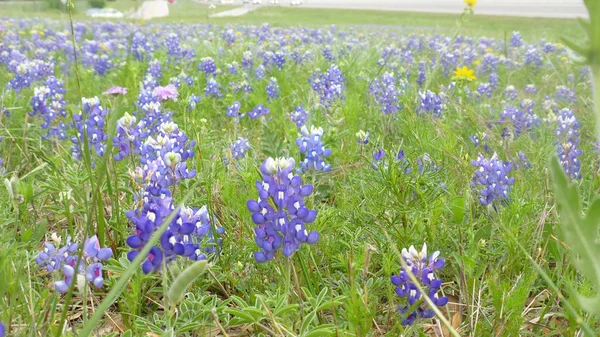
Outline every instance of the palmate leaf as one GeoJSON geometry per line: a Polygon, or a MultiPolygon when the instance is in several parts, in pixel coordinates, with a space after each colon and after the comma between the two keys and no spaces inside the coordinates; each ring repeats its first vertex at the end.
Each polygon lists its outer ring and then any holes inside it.
{"type": "Polygon", "coordinates": [[[265,126],[263,129],[263,133],[261,139],[261,149],[264,154],[268,157],[274,157],[272,158],[278,157],[283,155],[283,143],[279,134],[270,130],[265,126]]]}
{"type": "MultiPolygon", "coordinates": [[[[581,202],[576,184],[570,184],[566,175],[557,158],[553,158],[550,165],[553,181],[556,201],[561,219],[560,234],[562,239],[570,247],[572,254],[572,260],[578,272],[585,276],[592,284],[597,292],[600,288],[600,244],[597,239],[598,229],[600,222],[600,199],[596,199],[589,207],[587,215],[583,215],[581,202]]],[[[577,293],[574,294],[582,308],[588,312],[600,316],[600,292],[593,297],[587,297],[577,293]]]]}

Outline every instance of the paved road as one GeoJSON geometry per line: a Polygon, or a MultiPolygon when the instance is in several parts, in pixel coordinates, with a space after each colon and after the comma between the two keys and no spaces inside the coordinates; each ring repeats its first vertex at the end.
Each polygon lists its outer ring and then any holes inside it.
{"type": "Polygon", "coordinates": [[[246,4],[247,5],[230,10],[216,13],[212,15],[210,15],[211,18],[220,17],[235,17],[244,15],[249,12],[257,8],[258,8],[258,6],[254,6],[246,4]]]}
{"type": "MultiPolygon", "coordinates": [[[[479,0],[475,8],[476,13],[491,15],[500,15],[534,17],[549,17],[564,18],[587,17],[587,13],[582,0],[479,0]]],[[[301,7],[322,8],[372,9],[424,12],[453,13],[461,13],[465,5],[462,0],[305,0],[301,7]]],[[[289,0],[280,0],[282,6],[289,6],[289,0]]],[[[262,1],[266,4],[266,0],[262,1]]]]}

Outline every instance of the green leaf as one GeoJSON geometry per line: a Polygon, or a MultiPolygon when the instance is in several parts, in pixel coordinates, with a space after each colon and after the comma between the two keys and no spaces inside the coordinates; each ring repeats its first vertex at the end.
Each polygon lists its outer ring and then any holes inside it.
{"type": "Polygon", "coordinates": [[[335,325],[331,324],[325,324],[316,327],[309,332],[303,335],[303,337],[321,337],[330,336],[334,334],[335,330],[335,325]]]}
{"type": "Polygon", "coordinates": [[[250,314],[244,311],[238,309],[232,308],[228,308],[224,310],[224,311],[234,316],[240,320],[239,324],[248,323],[256,323],[253,316],[250,314]]]}
{"type": "Polygon", "coordinates": [[[187,268],[177,276],[170,288],[168,294],[168,298],[170,302],[176,304],[182,300],[185,292],[192,282],[195,280],[207,270],[208,264],[206,260],[201,260],[196,262],[187,268]]]}
{"type": "MultiPolygon", "coordinates": [[[[563,240],[571,248],[571,258],[577,270],[590,281],[596,290],[600,289],[600,260],[596,257],[600,256],[600,244],[596,241],[598,226],[600,222],[600,199],[596,199],[589,208],[587,216],[583,216],[581,202],[577,186],[569,183],[566,175],[557,158],[553,158],[550,165],[553,181],[556,201],[561,219],[560,233],[563,240]]],[[[579,303],[583,309],[600,317],[600,294],[597,293],[594,297],[589,298],[576,294],[579,303]]]]}
{"type": "Polygon", "coordinates": [[[282,155],[283,147],[283,143],[280,136],[277,133],[270,130],[265,126],[263,129],[263,134],[261,138],[261,149],[264,154],[269,157],[274,157],[272,158],[278,157],[282,155]]]}

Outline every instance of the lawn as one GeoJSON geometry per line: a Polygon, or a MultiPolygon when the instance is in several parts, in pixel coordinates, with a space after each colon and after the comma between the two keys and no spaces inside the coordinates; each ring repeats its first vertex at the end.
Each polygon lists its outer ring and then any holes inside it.
{"type": "MultiPolygon", "coordinates": [[[[168,18],[146,22],[135,20],[88,20],[84,15],[87,3],[77,2],[72,26],[67,15],[30,4],[0,4],[0,88],[0,336],[337,336],[599,336],[598,298],[580,299],[598,292],[597,234],[600,204],[593,202],[600,189],[598,148],[592,88],[599,75],[575,60],[559,38],[564,35],[584,44],[584,35],[574,20],[484,17],[466,10],[464,16],[414,13],[296,8],[264,6],[242,17],[209,19],[207,5],[179,0],[168,18]]],[[[109,2],[124,12],[137,2],[109,2]]],[[[220,5],[213,12],[234,8],[220,5]]]]}

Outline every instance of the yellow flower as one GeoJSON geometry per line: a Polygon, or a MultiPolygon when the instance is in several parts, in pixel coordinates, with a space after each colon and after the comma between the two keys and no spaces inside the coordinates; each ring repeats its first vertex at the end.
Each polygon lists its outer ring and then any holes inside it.
{"type": "Polygon", "coordinates": [[[470,69],[466,66],[461,67],[463,68],[457,67],[455,71],[454,70],[454,75],[453,79],[456,80],[465,80],[469,81],[476,80],[476,76],[474,76],[474,70],[470,69]]]}
{"type": "Polygon", "coordinates": [[[479,59],[477,59],[472,62],[474,66],[476,66],[480,64],[481,62],[481,60],[479,59]]]}
{"type": "Polygon", "coordinates": [[[465,4],[469,7],[471,7],[471,8],[475,6],[477,2],[477,0],[464,0],[465,4]]]}

